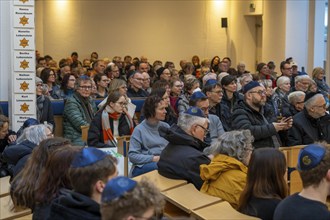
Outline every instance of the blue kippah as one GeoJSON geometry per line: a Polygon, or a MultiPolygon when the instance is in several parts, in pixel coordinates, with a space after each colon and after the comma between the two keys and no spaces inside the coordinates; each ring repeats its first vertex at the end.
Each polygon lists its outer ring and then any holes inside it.
{"type": "Polygon", "coordinates": [[[298,170],[303,171],[309,170],[315,167],[320,164],[320,163],[324,157],[326,152],[325,148],[318,144],[311,144],[309,145],[308,145],[304,148],[300,150],[298,157],[298,162],[297,166],[298,170]]]}
{"type": "Polygon", "coordinates": [[[104,159],[107,155],[106,153],[96,148],[92,147],[87,147],[89,148],[83,148],[75,157],[72,162],[71,166],[72,168],[76,168],[88,166],[93,164],[99,161],[104,159]]]}
{"type": "Polygon", "coordinates": [[[219,82],[215,79],[210,79],[208,80],[207,80],[204,86],[211,86],[216,84],[219,82]]]}
{"type": "Polygon", "coordinates": [[[79,78],[83,80],[90,80],[90,77],[86,75],[81,75],[79,78]]]}
{"type": "Polygon", "coordinates": [[[202,117],[205,118],[205,116],[203,112],[200,108],[196,107],[192,107],[188,108],[185,112],[187,114],[194,116],[202,117]]]}
{"type": "Polygon", "coordinates": [[[244,86],[242,90],[243,94],[244,94],[250,90],[256,87],[260,86],[259,82],[255,81],[252,81],[250,82],[245,85],[244,86]]]}
{"type": "Polygon", "coordinates": [[[194,100],[192,101],[200,99],[207,98],[207,97],[204,93],[200,91],[195,91],[197,92],[194,92],[190,98],[190,100],[194,100]]]}
{"type": "Polygon", "coordinates": [[[134,189],[137,184],[137,182],[129,178],[122,176],[118,177],[116,177],[110,180],[106,185],[102,193],[102,202],[109,202],[124,195],[125,193],[130,191],[134,189]]]}

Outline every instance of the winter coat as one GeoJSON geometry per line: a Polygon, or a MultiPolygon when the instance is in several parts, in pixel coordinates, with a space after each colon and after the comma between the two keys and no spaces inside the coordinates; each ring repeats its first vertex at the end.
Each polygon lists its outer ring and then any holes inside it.
{"type": "Polygon", "coordinates": [[[248,168],[243,163],[232,157],[226,156],[228,155],[218,154],[212,160],[210,164],[206,165],[205,164],[200,166],[200,176],[204,182],[201,191],[213,196],[221,198],[227,201],[236,209],[238,206],[240,194],[241,194],[245,186],[247,173],[248,168]]]}
{"type": "Polygon", "coordinates": [[[195,187],[199,190],[202,186],[203,182],[200,176],[200,168],[199,168],[201,164],[210,164],[210,159],[203,153],[203,149],[209,145],[189,135],[185,132],[179,127],[175,124],[170,127],[171,128],[160,127],[159,130],[160,135],[166,139],[169,143],[162,152],[158,164],[158,172],[162,175],[168,178],[175,179],[182,179],[186,180],[190,183],[193,183],[195,187]]]}
{"type": "MultiPolygon", "coordinates": [[[[90,124],[86,121],[86,117],[84,111],[82,107],[82,104],[78,97],[77,97],[75,93],[71,98],[68,98],[65,104],[63,114],[63,127],[64,137],[70,140],[71,140],[72,144],[82,146],[84,146],[84,143],[81,138],[82,135],[81,126],[85,126],[90,124]]],[[[92,105],[92,109],[95,113],[97,109],[94,100],[90,100],[90,104],[92,105]]]]}
{"type": "MultiPolygon", "coordinates": [[[[102,126],[102,110],[100,110],[94,117],[90,125],[90,127],[88,133],[88,146],[91,146],[99,148],[115,147],[104,143],[104,140],[102,126]]],[[[126,118],[126,115],[122,114],[120,118],[119,119],[119,123],[118,128],[119,136],[128,135],[130,135],[130,129],[129,124],[126,118]]],[[[109,117],[110,125],[112,132],[113,130],[113,119],[109,117]]]]}
{"type": "Polygon", "coordinates": [[[275,147],[272,137],[273,135],[277,137],[277,133],[275,128],[273,124],[268,123],[263,114],[263,109],[259,112],[251,108],[246,102],[242,100],[238,104],[233,113],[232,128],[233,130],[246,129],[250,130],[255,139],[253,143],[254,148],[271,147],[275,147]]]}
{"type": "Polygon", "coordinates": [[[32,151],[37,145],[33,143],[28,140],[25,140],[19,144],[6,147],[4,151],[3,152],[3,156],[4,160],[8,163],[10,168],[9,171],[11,176],[14,177],[23,169],[27,160],[32,152],[32,151]]]}
{"type": "Polygon", "coordinates": [[[101,218],[100,210],[100,206],[97,202],[86,196],[76,192],[71,191],[64,195],[60,196],[52,202],[50,210],[50,216],[47,220],[100,220],[101,218]]]}
{"type": "Polygon", "coordinates": [[[330,115],[328,114],[318,119],[313,118],[309,116],[307,110],[305,109],[297,114],[293,117],[293,126],[289,129],[288,136],[288,142],[289,146],[301,145],[305,145],[313,143],[317,141],[325,141],[330,144],[330,115]]]}

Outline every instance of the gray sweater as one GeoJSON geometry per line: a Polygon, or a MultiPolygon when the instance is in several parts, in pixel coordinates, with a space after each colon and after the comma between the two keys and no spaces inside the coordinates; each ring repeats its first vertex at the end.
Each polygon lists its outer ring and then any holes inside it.
{"type": "Polygon", "coordinates": [[[159,134],[158,128],[161,126],[170,127],[167,123],[160,121],[157,125],[153,125],[147,122],[147,120],[143,120],[134,130],[130,140],[130,145],[128,154],[129,160],[134,164],[132,165],[141,166],[145,164],[152,162],[153,156],[160,155],[162,151],[167,145],[168,141],[161,137],[159,134]]]}

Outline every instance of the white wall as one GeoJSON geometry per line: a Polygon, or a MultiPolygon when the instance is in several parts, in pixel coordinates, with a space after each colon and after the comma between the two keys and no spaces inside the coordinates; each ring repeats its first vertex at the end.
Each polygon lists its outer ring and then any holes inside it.
{"type": "Polygon", "coordinates": [[[314,40],[315,38],[314,45],[314,60],[313,67],[323,67],[325,58],[325,52],[324,54],[325,49],[324,36],[325,29],[324,25],[325,9],[325,1],[323,0],[319,0],[315,1],[315,13],[314,34],[314,40]]]}
{"type": "Polygon", "coordinates": [[[286,1],[286,38],[285,57],[292,57],[298,64],[300,69],[303,65],[307,71],[308,65],[308,45],[309,41],[308,40],[308,23],[309,5],[309,1],[286,1]]]}

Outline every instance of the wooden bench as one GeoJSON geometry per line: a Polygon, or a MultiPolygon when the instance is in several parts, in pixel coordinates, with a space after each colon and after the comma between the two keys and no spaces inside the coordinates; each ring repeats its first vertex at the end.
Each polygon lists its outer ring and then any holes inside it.
{"type": "Polygon", "coordinates": [[[195,219],[202,220],[215,220],[213,219],[220,220],[229,220],[227,219],[234,220],[246,220],[259,219],[259,218],[254,217],[243,214],[235,210],[228,202],[224,201],[196,210],[192,210],[191,216],[195,219]]]}
{"type": "Polygon", "coordinates": [[[25,209],[17,208],[13,211],[10,209],[14,206],[13,205],[10,195],[3,197],[0,198],[0,219],[3,220],[17,219],[17,218],[29,215],[31,214],[31,210],[29,209],[25,209]]]}
{"type": "Polygon", "coordinates": [[[9,179],[10,181],[10,176],[8,176],[0,178],[0,197],[3,197],[9,195],[10,191],[10,186],[9,179]]]}
{"type": "Polygon", "coordinates": [[[187,182],[186,180],[182,180],[170,179],[163,176],[159,174],[157,170],[155,170],[150,172],[149,172],[139,176],[133,178],[134,180],[139,181],[143,178],[146,178],[154,184],[155,184],[158,189],[162,192],[176,188],[187,184],[187,182]]]}
{"type": "Polygon", "coordinates": [[[178,207],[185,212],[189,214],[194,210],[196,210],[219,202],[223,200],[222,199],[205,194],[197,190],[193,184],[188,184],[166,191],[162,192],[162,193],[165,197],[166,201],[167,201],[178,207]]]}

